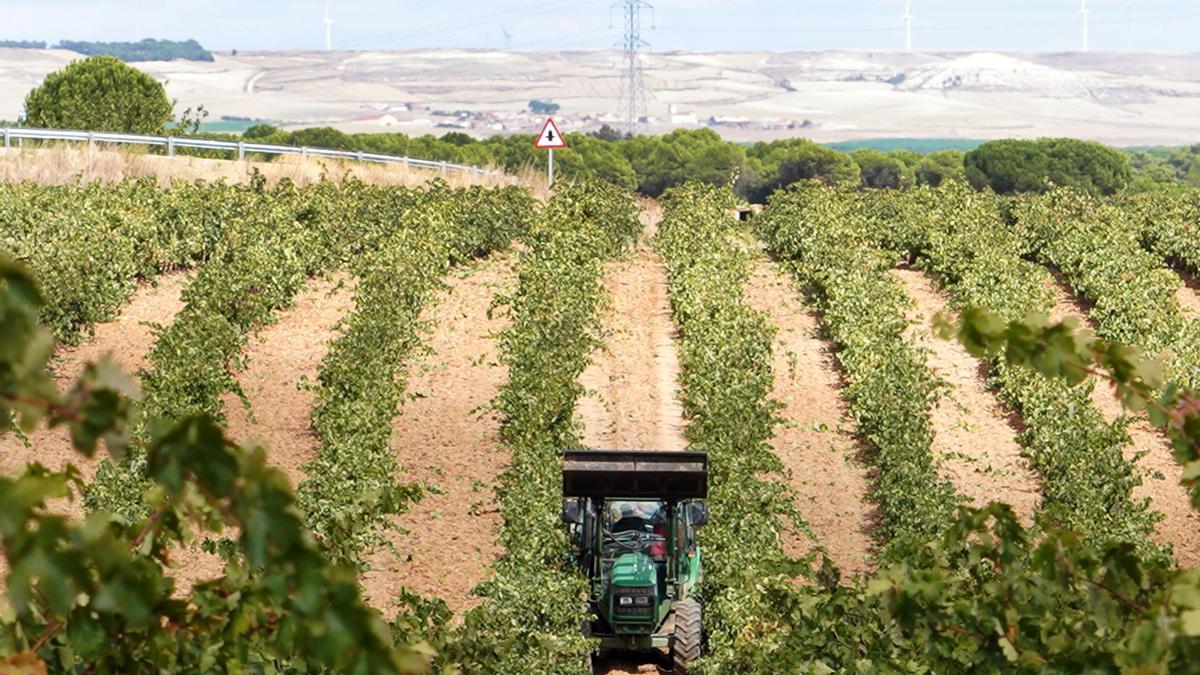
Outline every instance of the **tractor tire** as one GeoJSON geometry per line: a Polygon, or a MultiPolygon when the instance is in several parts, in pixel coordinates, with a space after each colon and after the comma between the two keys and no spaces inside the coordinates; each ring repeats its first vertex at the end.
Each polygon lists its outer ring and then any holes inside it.
{"type": "Polygon", "coordinates": [[[671,652],[674,675],[687,675],[689,671],[689,664],[701,656],[703,635],[702,616],[701,606],[694,600],[681,600],[674,605],[675,621],[671,652]]]}

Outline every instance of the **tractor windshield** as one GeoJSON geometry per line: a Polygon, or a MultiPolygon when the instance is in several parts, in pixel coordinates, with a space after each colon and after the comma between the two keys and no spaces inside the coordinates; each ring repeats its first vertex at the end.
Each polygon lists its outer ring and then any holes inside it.
{"type": "Polygon", "coordinates": [[[633,551],[644,552],[659,561],[666,558],[666,539],[667,531],[666,512],[661,501],[653,500],[621,500],[608,502],[605,509],[603,523],[605,557],[614,557],[624,552],[633,551]]]}

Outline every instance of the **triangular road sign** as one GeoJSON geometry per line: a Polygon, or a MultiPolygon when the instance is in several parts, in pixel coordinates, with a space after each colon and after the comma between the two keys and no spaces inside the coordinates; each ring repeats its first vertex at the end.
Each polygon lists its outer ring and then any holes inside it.
{"type": "Polygon", "coordinates": [[[547,119],[535,143],[535,148],[544,149],[551,149],[568,147],[565,139],[559,131],[552,117],[547,119]]]}

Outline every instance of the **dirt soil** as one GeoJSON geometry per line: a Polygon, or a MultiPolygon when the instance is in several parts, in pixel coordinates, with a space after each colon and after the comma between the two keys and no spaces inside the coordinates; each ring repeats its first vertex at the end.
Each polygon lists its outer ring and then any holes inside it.
{"type": "MultiPolygon", "coordinates": [[[[1150,498],[1152,508],[1162,513],[1164,517],[1157,525],[1154,539],[1159,543],[1173,545],[1175,559],[1180,566],[1189,567],[1200,563],[1200,516],[1192,506],[1187,493],[1178,480],[1181,469],[1172,456],[1169,442],[1166,437],[1151,426],[1144,415],[1138,415],[1126,428],[1133,442],[1125,448],[1125,457],[1130,458],[1139,453],[1147,453],[1135,464],[1135,471],[1142,477],[1142,484],[1134,488],[1132,497],[1136,501],[1150,498]]],[[[1051,319],[1057,321],[1069,316],[1080,320],[1080,327],[1094,330],[1095,326],[1088,316],[1089,303],[1072,292],[1059,276],[1047,282],[1056,295],[1056,303],[1051,319]]],[[[1107,382],[1097,382],[1091,399],[1108,421],[1116,420],[1124,411],[1113,389],[1107,382]]]]}
{"type": "MultiPolygon", "coordinates": [[[[817,317],[804,307],[799,290],[787,274],[764,258],[756,263],[743,291],[749,305],[764,314],[778,331],[772,348],[774,376],[773,398],[785,405],[780,414],[787,422],[776,427],[771,446],[790,473],[790,485],[797,495],[797,507],[820,543],[845,575],[871,571],[873,508],[867,495],[870,481],[867,468],[855,460],[861,448],[853,436],[853,424],[839,390],[838,371],[827,343],[819,337],[817,317]]],[[[785,550],[792,555],[804,553],[812,545],[805,536],[793,532],[785,542],[785,550]]]]}
{"type": "MultiPolygon", "coordinates": [[[[87,364],[107,354],[128,374],[135,376],[146,364],[146,359],[154,343],[152,324],[168,325],[183,305],[179,296],[191,277],[189,273],[180,272],[161,275],[155,283],[143,283],[132,295],[118,317],[113,321],[95,326],[95,336],[78,346],[59,346],[55,356],[54,371],[60,388],[66,388],[80,375],[87,364]]],[[[11,474],[22,471],[27,464],[36,461],[53,470],[62,469],[68,462],[75,463],[89,482],[99,462],[106,454],[101,450],[90,460],[77,453],[71,444],[68,432],[62,427],[51,430],[40,426],[28,435],[32,447],[27,448],[14,433],[6,432],[0,436],[0,472],[11,474]]],[[[76,502],[70,509],[72,515],[82,516],[82,507],[76,502]]]]}
{"type": "Polygon", "coordinates": [[[1023,455],[1015,436],[1020,430],[1018,418],[988,389],[986,363],[972,356],[957,342],[935,338],[931,333],[931,322],[934,315],[947,309],[948,301],[921,271],[899,268],[892,272],[902,283],[915,304],[908,317],[913,322],[908,334],[926,353],[929,368],[951,387],[939,399],[930,414],[934,432],[933,449],[942,477],[950,480],[958,492],[970,498],[975,505],[982,506],[991,501],[1008,502],[1025,525],[1031,524],[1040,503],[1041,485],[1036,472],[1023,455]]]}
{"type": "Polygon", "coordinates": [[[294,489],[303,478],[302,465],[314,459],[318,441],[311,428],[311,414],[315,396],[310,387],[316,385],[320,366],[331,341],[341,334],[337,324],[354,308],[353,292],[354,280],[346,275],[311,280],[297,296],[293,307],[282,314],[277,321],[251,337],[245,351],[248,366],[237,377],[250,403],[249,411],[235,395],[227,394],[223,400],[229,435],[240,443],[259,442],[267,449],[269,462],[286,473],[294,489]]]}
{"type": "Polygon", "coordinates": [[[502,310],[489,317],[489,308],[496,294],[511,292],[516,283],[515,256],[508,253],[454,272],[439,300],[425,311],[423,318],[432,322],[432,333],[426,340],[430,353],[415,360],[408,374],[408,396],[395,423],[392,441],[405,480],[425,482],[436,487],[396,522],[409,533],[389,534],[396,551],[381,550],[370,560],[373,569],[363,577],[369,602],[390,618],[395,597],[402,586],[444,600],[458,615],[478,603],[469,591],[489,574],[489,566],[500,552],[495,540],[500,521],[494,497],[495,481],[510,460],[499,438],[499,417],[490,403],[507,379],[507,369],[500,364],[496,336],[509,320],[502,310]]]}
{"type": "Polygon", "coordinates": [[[592,362],[579,379],[589,392],[577,403],[577,417],[582,425],[582,437],[586,447],[634,450],[682,450],[686,448],[682,407],[677,397],[679,365],[675,343],[677,328],[671,318],[665,267],[660,258],[648,245],[652,224],[629,259],[609,262],[605,270],[605,284],[611,297],[601,319],[604,346],[593,354],[592,362]]]}
{"type": "Polygon", "coordinates": [[[1176,270],[1183,283],[1176,291],[1175,296],[1186,316],[1190,318],[1200,318],[1200,279],[1184,271],[1176,270]]]}
{"type": "MultiPolygon", "coordinates": [[[[309,281],[296,297],[293,307],[281,312],[274,322],[251,335],[243,352],[247,367],[236,376],[250,403],[249,411],[236,395],[227,392],[222,398],[229,436],[240,443],[259,443],[268,451],[268,461],[286,473],[294,489],[303,477],[301,466],[315,457],[316,439],[310,428],[313,393],[302,385],[316,380],[319,365],[331,340],[337,335],[337,323],[353,306],[353,280],[340,275],[331,279],[317,278],[309,281]]],[[[186,595],[194,583],[219,576],[224,565],[218,556],[206,553],[195,545],[175,552],[177,594],[186,595]]],[[[237,532],[229,532],[226,536],[235,537],[237,532]]]]}

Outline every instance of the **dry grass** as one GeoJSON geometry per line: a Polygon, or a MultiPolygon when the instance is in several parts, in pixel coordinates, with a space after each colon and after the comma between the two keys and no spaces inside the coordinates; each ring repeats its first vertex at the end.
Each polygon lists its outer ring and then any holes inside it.
{"type": "MultiPolygon", "coordinates": [[[[30,181],[44,185],[94,181],[109,182],[154,175],[163,186],[174,180],[223,180],[234,183],[246,181],[257,168],[271,184],[285,178],[302,185],[318,182],[323,176],[336,181],[352,176],[370,184],[383,185],[417,186],[439,176],[437,171],[391,165],[373,164],[294,156],[280,156],[269,162],[238,161],[181,156],[166,157],[128,149],[105,149],[63,145],[57,147],[0,149],[0,180],[7,182],[30,181]]],[[[494,186],[512,184],[529,186],[540,199],[548,194],[543,175],[533,170],[526,170],[514,175],[502,174],[478,175],[450,172],[444,178],[455,187],[475,185],[494,186]]]]}

